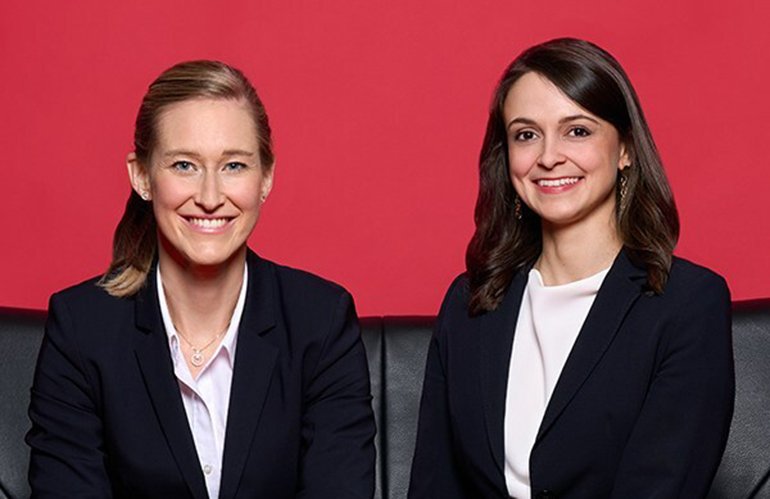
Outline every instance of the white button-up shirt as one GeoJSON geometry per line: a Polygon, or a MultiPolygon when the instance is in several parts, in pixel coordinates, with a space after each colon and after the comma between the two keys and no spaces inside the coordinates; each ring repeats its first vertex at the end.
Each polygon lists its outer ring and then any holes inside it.
{"type": "Polygon", "coordinates": [[[244,307],[248,274],[244,264],[243,283],[227,331],[212,355],[199,373],[197,378],[193,378],[181,350],[179,336],[171,319],[163,287],[160,268],[157,273],[157,287],[162,317],[169,343],[172,360],[187,417],[210,498],[217,498],[219,494],[222,469],[223,452],[238,329],[244,307]]]}

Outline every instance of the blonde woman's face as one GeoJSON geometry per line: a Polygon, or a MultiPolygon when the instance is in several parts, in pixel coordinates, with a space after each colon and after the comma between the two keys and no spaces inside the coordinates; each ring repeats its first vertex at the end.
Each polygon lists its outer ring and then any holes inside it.
{"type": "Polygon", "coordinates": [[[245,104],[239,101],[219,99],[195,99],[169,105],[160,115],[157,125],[157,141],[147,166],[139,164],[135,157],[129,156],[129,170],[134,188],[150,198],[158,227],[161,253],[167,253],[184,265],[208,266],[224,264],[235,255],[245,251],[247,240],[258,220],[262,203],[272,188],[272,168],[265,172],[260,160],[256,126],[245,104]]]}

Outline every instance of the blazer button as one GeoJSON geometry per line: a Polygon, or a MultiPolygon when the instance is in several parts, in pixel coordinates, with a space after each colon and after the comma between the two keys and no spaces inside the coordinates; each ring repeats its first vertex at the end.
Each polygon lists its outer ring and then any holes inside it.
{"type": "Polygon", "coordinates": [[[536,494],[536,499],[556,499],[557,497],[556,493],[552,491],[545,489],[536,494]]]}

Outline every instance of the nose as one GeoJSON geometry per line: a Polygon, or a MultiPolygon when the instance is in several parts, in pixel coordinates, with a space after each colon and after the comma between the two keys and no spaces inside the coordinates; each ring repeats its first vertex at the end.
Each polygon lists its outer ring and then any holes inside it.
{"type": "Polygon", "coordinates": [[[203,173],[195,200],[196,204],[202,207],[206,212],[213,212],[224,203],[224,195],[219,177],[216,172],[212,172],[207,169],[203,173]]]}
{"type": "Polygon", "coordinates": [[[565,157],[560,147],[561,146],[558,138],[550,137],[546,136],[542,142],[542,150],[538,162],[539,165],[549,170],[560,164],[564,163],[565,157]]]}

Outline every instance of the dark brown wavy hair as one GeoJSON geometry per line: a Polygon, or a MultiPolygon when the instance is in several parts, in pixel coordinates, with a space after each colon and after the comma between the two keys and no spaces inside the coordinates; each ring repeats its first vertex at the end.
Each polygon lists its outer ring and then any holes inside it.
{"type": "Polygon", "coordinates": [[[535,72],[546,78],[577,104],[615,127],[631,158],[631,166],[622,172],[628,182],[623,202],[616,202],[617,228],[624,247],[633,262],[647,271],[647,291],[660,294],[665,286],[679,232],[679,220],[672,193],[658,152],[635,92],[625,72],[613,56],[593,43],[571,38],[560,38],[531,47],[519,55],[504,72],[493,94],[486,131],[479,159],[480,182],[474,217],[476,229],[466,251],[466,264],[470,291],[469,312],[474,315],[496,309],[515,273],[534,264],[542,250],[541,222],[538,216],[521,203],[521,217],[515,215],[516,193],[509,175],[507,136],[502,105],[512,85],[526,73],[535,72]]]}
{"type": "MultiPolygon", "coordinates": [[[[172,104],[192,99],[207,98],[244,101],[256,125],[261,163],[264,170],[270,170],[274,165],[271,131],[266,110],[254,87],[240,70],[219,61],[198,60],[179,63],[164,71],[149,87],[142,101],[135,123],[134,144],[135,153],[140,163],[146,168],[150,167],[149,162],[152,151],[156,145],[158,120],[163,111],[172,104]]],[[[129,196],[124,213],[115,231],[113,243],[113,256],[109,267],[99,283],[109,294],[119,297],[131,296],[143,286],[157,251],[157,227],[151,203],[144,200],[133,190],[129,196]]]]}

